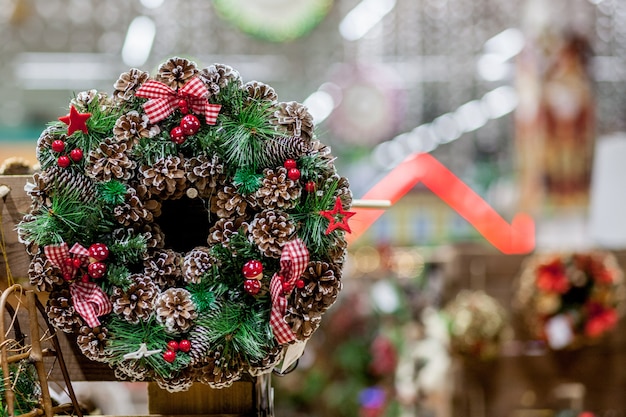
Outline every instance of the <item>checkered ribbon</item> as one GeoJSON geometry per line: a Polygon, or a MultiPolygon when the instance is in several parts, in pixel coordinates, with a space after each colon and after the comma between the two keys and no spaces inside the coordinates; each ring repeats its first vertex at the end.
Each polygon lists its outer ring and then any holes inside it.
{"type": "Polygon", "coordinates": [[[280,262],[281,270],[273,276],[270,285],[270,291],[272,303],[272,307],[270,321],[274,336],[279,344],[288,343],[296,339],[293,332],[287,323],[284,318],[288,302],[286,297],[292,290],[296,281],[303,273],[309,261],[309,253],[302,240],[297,239],[287,243],[283,248],[281,255],[280,262]]]}
{"type": "Polygon", "coordinates": [[[151,99],[143,105],[145,111],[148,116],[151,123],[156,123],[168,117],[179,105],[181,99],[186,100],[190,110],[194,113],[205,116],[206,123],[215,126],[221,105],[208,103],[208,97],[209,91],[203,82],[198,78],[193,78],[182,87],[176,91],[164,83],[154,80],[149,80],[142,84],[135,94],[138,97],[151,99]]]}
{"type": "Polygon", "coordinates": [[[112,309],[112,304],[107,296],[98,285],[92,282],[73,282],[70,286],[70,293],[72,297],[74,308],[85,321],[89,327],[93,328],[101,325],[97,317],[110,313],[112,309]]]}
{"type": "MultiPolygon", "coordinates": [[[[107,296],[96,283],[89,282],[85,283],[81,282],[73,282],[70,286],[70,291],[74,308],[87,323],[92,328],[101,325],[97,317],[102,315],[107,314],[112,310],[112,305],[107,296]]],[[[73,279],[79,269],[71,263],[66,263],[66,259],[71,259],[72,253],[75,258],[81,259],[81,267],[87,266],[89,262],[88,256],[90,252],[81,245],[76,242],[70,250],[66,242],[56,245],[48,245],[44,247],[44,253],[51,263],[60,269],[64,274],[69,273],[70,279],[73,279]]]]}

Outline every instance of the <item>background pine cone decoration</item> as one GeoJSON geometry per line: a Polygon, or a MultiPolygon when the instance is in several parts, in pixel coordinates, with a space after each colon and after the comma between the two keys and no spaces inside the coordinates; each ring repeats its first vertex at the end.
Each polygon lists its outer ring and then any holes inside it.
{"type": "Polygon", "coordinates": [[[186,160],[185,167],[187,174],[187,178],[192,186],[198,190],[200,197],[208,197],[213,193],[216,186],[223,181],[224,175],[224,166],[217,154],[210,158],[205,155],[190,158],[186,160]]]}
{"type": "Polygon", "coordinates": [[[264,146],[263,152],[268,165],[273,166],[282,166],[287,159],[293,159],[295,160],[304,155],[311,149],[311,143],[307,140],[301,137],[283,136],[278,137],[272,137],[267,139],[263,142],[264,146]]]}
{"type": "Polygon", "coordinates": [[[126,181],[130,179],[136,166],[136,162],[128,157],[128,145],[124,142],[118,143],[112,138],[107,138],[101,143],[98,148],[90,152],[88,158],[88,164],[86,167],[86,173],[90,176],[102,182],[108,181],[114,179],[126,181]]]}
{"type": "Polygon", "coordinates": [[[263,101],[271,103],[275,103],[278,97],[275,91],[272,87],[267,84],[257,81],[251,81],[244,84],[243,88],[245,92],[247,92],[248,97],[245,99],[244,104],[247,105],[251,104],[256,101],[263,101]]]}
{"type": "Polygon", "coordinates": [[[209,245],[220,244],[227,246],[232,236],[242,228],[247,231],[249,226],[241,216],[234,219],[224,218],[219,219],[210,229],[207,241],[209,245]]]}
{"type": "Polygon", "coordinates": [[[100,326],[93,328],[93,329],[88,326],[82,326],[77,337],[77,344],[84,355],[91,360],[105,362],[108,356],[105,350],[108,331],[106,327],[100,326]]]}
{"type": "Polygon", "coordinates": [[[152,281],[162,289],[173,287],[182,280],[182,272],[181,268],[182,260],[180,253],[168,249],[166,250],[160,250],[152,252],[150,257],[144,260],[144,274],[152,279],[152,281]]]}
{"type": "Polygon", "coordinates": [[[3,161],[3,162],[0,166],[0,175],[26,175],[31,174],[33,169],[30,164],[26,159],[19,157],[10,157],[3,161]]]}
{"type": "Polygon", "coordinates": [[[166,378],[164,378],[159,375],[158,374],[154,376],[154,380],[160,388],[172,393],[186,391],[190,388],[194,381],[192,371],[184,370],[177,373],[166,378]]]}
{"type": "Polygon", "coordinates": [[[179,156],[170,156],[158,159],[152,166],[143,166],[140,170],[139,174],[141,181],[148,189],[152,195],[160,197],[164,199],[176,199],[183,196],[186,188],[186,179],[184,167],[184,163],[179,156]]]}
{"type": "Polygon", "coordinates": [[[145,114],[140,114],[136,111],[131,111],[118,118],[113,129],[114,136],[117,141],[125,143],[130,150],[141,138],[151,138],[158,134],[160,130],[158,126],[149,124],[149,117],[145,114]]]}
{"type": "Polygon", "coordinates": [[[308,141],[312,140],[314,132],[313,118],[304,105],[294,101],[290,102],[283,102],[279,103],[274,113],[274,118],[272,121],[278,128],[285,131],[289,135],[302,138],[308,141]]]}
{"type": "Polygon", "coordinates": [[[196,247],[185,255],[183,262],[182,271],[185,282],[189,284],[195,284],[200,283],[202,276],[210,270],[215,262],[215,261],[211,255],[209,249],[205,247],[196,247]]]}
{"type": "Polygon", "coordinates": [[[48,321],[56,328],[64,332],[69,333],[75,332],[79,327],[83,325],[83,321],[74,308],[69,288],[65,287],[62,287],[50,293],[46,306],[46,312],[48,317],[48,321]]]}
{"type": "Polygon", "coordinates": [[[261,212],[256,214],[250,225],[250,230],[249,239],[256,244],[263,255],[273,258],[280,258],[282,247],[292,236],[295,231],[295,227],[290,218],[284,213],[278,210],[266,209],[261,212]]]}
{"type": "Polygon", "coordinates": [[[190,79],[198,73],[198,71],[195,63],[186,59],[177,57],[173,57],[159,66],[158,72],[155,79],[165,84],[174,89],[177,89],[181,87],[190,79]]]}
{"type": "Polygon", "coordinates": [[[113,96],[116,101],[128,101],[132,99],[137,89],[149,78],[149,73],[133,68],[129,72],[122,73],[114,85],[114,91],[113,96]]]}
{"type": "Polygon", "coordinates": [[[214,64],[200,71],[198,77],[205,83],[211,94],[215,95],[219,94],[221,90],[231,83],[235,83],[239,86],[242,86],[241,76],[237,71],[228,65],[220,64],[214,64]]]}
{"type": "Polygon", "coordinates": [[[255,192],[254,197],[258,202],[258,205],[267,209],[277,209],[288,210],[292,208],[298,203],[301,193],[301,188],[298,183],[290,179],[287,175],[287,168],[281,167],[274,170],[268,168],[264,170],[264,177],[260,188],[255,192]]]}
{"type": "Polygon", "coordinates": [[[197,312],[189,291],[182,288],[170,288],[159,295],[155,301],[155,315],[158,322],[162,324],[167,332],[174,334],[179,334],[187,332],[192,326],[194,321],[197,317],[197,312]]]}
{"type": "Polygon", "coordinates": [[[231,184],[228,184],[218,190],[216,194],[211,200],[211,212],[215,212],[219,218],[228,218],[245,215],[248,205],[248,201],[244,196],[240,194],[235,186],[231,184]]]}
{"type": "Polygon", "coordinates": [[[30,284],[36,287],[40,291],[50,292],[54,286],[58,286],[62,285],[64,281],[60,270],[53,265],[49,260],[40,254],[36,254],[32,259],[28,271],[28,275],[30,284]]]}
{"type": "Polygon", "coordinates": [[[153,311],[153,302],[155,298],[159,293],[159,290],[155,283],[147,276],[140,274],[133,274],[128,278],[133,282],[126,291],[119,287],[115,287],[111,299],[113,306],[113,312],[119,315],[127,321],[134,324],[147,320],[153,311]]]}

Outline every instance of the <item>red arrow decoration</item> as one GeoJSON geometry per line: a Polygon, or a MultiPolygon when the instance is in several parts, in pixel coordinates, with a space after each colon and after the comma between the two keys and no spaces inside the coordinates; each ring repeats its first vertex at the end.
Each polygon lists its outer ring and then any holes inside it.
{"type": "MultiPolygon", "coordinates": [[[[505,254],[522,254],[532,252],[535,246],[535,227],[533,219],[528,214],[518,213],[510,224],[504,219],[481,197],[434,157],[427,153],[411,155],[379,182],[362,197],[363,200],[389,200],[392,206],[417,184],[421,182],[471,224],[494,246],[505,254]]],[[[355,214],[351,221],[352,234],[345,236],[349,243],[354,242],[383,214],[385,210],[353,208],[355,214]]]]}

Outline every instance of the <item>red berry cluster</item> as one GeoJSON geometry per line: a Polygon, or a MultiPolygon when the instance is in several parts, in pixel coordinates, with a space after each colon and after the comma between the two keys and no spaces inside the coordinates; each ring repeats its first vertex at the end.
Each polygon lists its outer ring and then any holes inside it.
{"type": "Polygon", "coordinates": [[[95,243],[90,246],[88,250],[89,251],[88,260],[86,260],[76,257],[70,257],[65,259],[64,263],[68,267],[63,274],[63,278],[67,281],[71,281],[81,267],[87,265],[87,272],[82,274],[80,278],[81,282],[89,282],[90,278],[95,279],[101,279],[105,274],[107,269],[106,265],[103,261],[107,259],[109,254],[109,249],[104,243],[95,243]]]}
{"type": "MultiPolygon", "coordinates": [[[[187,137],[193,135],[198,132],[201,126],[200,121],[195,115],[191,114],[186,114],[181,120],[180,124],[172,129],[171,129],[170,133],[170,137],[171,141],[177,144],[183,144],[186,140],[187,137]]],[[[181,107],[181,103],[184,102],[186,106],[186,101],[182,100],[179,104],[179,109],[180,107],[182,112],[184,107],[181,107]]]]}
{"type": "MultiPolygon", "coordinates": [[[[59,156],[57,160],[57,165],[63,168],[67,168],[71,163],[72,161],[79,162],[83,157],[83,151],[79,148],[75,148],[70,151],[69,156],[66,154],[59,156]]],[[[52,150],[56,153],[61,153],[65,151],[66,146],[64,140],[57,139],[52,142],[51,146],[52,150]]]]}
{"type": "Polygon", "coordinates": [[[163,354],[163,358],[166,362],[171,363],[176,359],[176,355],[179,350],[186,353],[190,351],[191,347],[191,343],[188,339],[183,339],[179,341],[174,340],[170,340],[167,344],[167,350],[163,354]]]}
{"type": "MultiPolygon", "coordinates": [[[[282,282],[282,287],[285,294],[287,294],[291,292],[294,288],[294,285],[284,280],[284,277],[283,277],[279,275],[279,277],[282,282]]],[[[301,279],[297,279],[295,283],[295,287],[299,288],[300,289],[304,287],[305,285],[304,281],[301,279]]]]}
{"type": "MultiPolygon", "coordinates": [[[[287,174],[290,179],[294,181],[298,181],[301,177],[301,173],[297,166],[297,162],[293,159],[287,159],[284,163],[284,167],[288,170],[287,174]]],[[[316,185],[314,181],[308,181],[305,185],[306,192],[311,193],[315,192],[316,188],[316,185]]]]}

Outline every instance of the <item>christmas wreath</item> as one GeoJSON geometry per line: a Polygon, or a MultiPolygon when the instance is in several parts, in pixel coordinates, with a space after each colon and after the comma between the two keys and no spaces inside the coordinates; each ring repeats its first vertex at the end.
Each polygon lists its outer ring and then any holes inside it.
{"type": "Polygon", "coordinates": [[[516,309],[519,310],[532,337],[546,341],[551,348],[558,349],[579,347],[586,343],[597,339],[614,328],[623,312],[625,291],[622,271],[612,253],[600,251],[593,252],[541,254],[532,256],[525,261],[520,277],[515,298],[516,309]]]}
{"type": "Polygon", "coordinates": [[[87,358],[109,364],[121,380],[152,380],[170,391],[186,390],[195,380],[217,388],[229,386],[246,372],[255,375],[269,372],[282,360],[288,345],[308,339],[319,325],[323,313],[333,304],[342,286],[341,280],[352,197],[347,180],[337,174],[329,148],[316,139],[312,117],[304,106],[296,102],[278,102],[274,88],[257,81],[243,83],[237,71],[220,63],[201,69],[190,60],[174,57],[160,65],[154,77],[136,68],[122,74],[115,83],[112,96],[93,90],[79,93],[71,100],[68,114],[49,124],[37,141],[37,157],[42,169],[27,187],[33,205],[17,228],[32,257],[29,272],[30,283],[49,294],[46,308],[48,319],[57,329],[76,335],[76,344],[87,358]]]}

